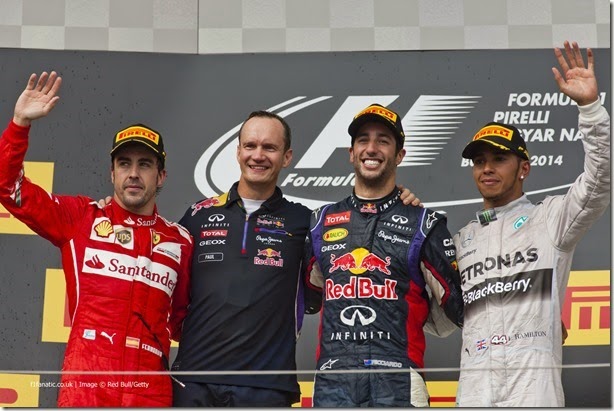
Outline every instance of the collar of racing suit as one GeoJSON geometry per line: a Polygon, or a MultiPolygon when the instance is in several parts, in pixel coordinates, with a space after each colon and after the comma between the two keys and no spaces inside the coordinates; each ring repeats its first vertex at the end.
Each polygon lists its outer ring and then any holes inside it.
{"type": "MultiPolygon", "coordinates": [[[[269,210],[276,209],[283,200],[283,196],[282,192],[280,188],[276,186],[274,193],[261,205],[261,209],[263,207],[269,210]]],[[[230,207],[232,204],[241,200],[241,198],[237,191],[239,182],[237,180],[232,186],[229,191],[227,202],[224,207],[230,207]]]]}
{"type": "MultiPolygon", "coordinates": [[[[526,194],[524,194],[517,199],[503,206],[493,208],[498,219],[507,214],[516,210],[528,207],[532,205],[532,202],[528,198],[526,194]]],[[[480,212],[486,211],[483,208],[480,212]]],[[[477,219],[473,221],[478,221],[477,219]]]]}
{"type": "Polygon", "coordinates": [[[383,212],[400,200],[401,191],[395,186],[391,193],[382,198],[373,200],[367,200],[359,198],[353,190],[350,200],[352,205],[358,212],[368,214],[377,214],[383,212]]]}
{"type": "Polygon", "coordinates": [[[128,226],[139,226],[150,227],[155,225],[157,221],[158,217],[157,205],[154,205],[153,215],[141,215],[132,213],[127,210],[123,208],[113,199],[109,205],[107,205],[111,207],[113,214],[125,224],[128,226]]]}

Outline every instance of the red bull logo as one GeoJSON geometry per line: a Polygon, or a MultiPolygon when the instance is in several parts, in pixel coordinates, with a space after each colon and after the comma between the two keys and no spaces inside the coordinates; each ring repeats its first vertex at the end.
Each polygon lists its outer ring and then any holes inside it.
{"type": "Polygon", "coordinates": [[[374,284],[370,278],[361,278],[352,276],[347,284],[337,284],[331,279],[327,279],[325,283],[325,290],[326,300],[334,300],[342,298],[352,299],[359,298],[370,298],[390,300],[397,300],[398,296],[395,290],[397,281],[389,279],[385,279],[384,284],[374,284]]]}
{"type": "Polygon", "coordinates": [[[360,212],[363,213],[370,213],[375,214],[377,213],[377,209],[375,204],[371,203],[366,203],[361,206],[360,212]]]}
{"type": "Polygon", "coordinates": [[[206,209],[214,206],[220,204],[220,200],[216,197],[212,197],[192,205],[191,207],[193,210],[190,216],[194,216],[198,211],[202,209],[206,209]]]}
{"type": "Polygon", "coordinates": [[[281,252],[270,248],[267,248],[262,250],[258,249],[257,255],[266,257],[271,258],[275,257],[280,258],[281,258],[281,252]]]}
{"type": "Polygon", "coordinates": [[[391,257],[386,257],[383,259],[363,248],[359,248],[347,253],[346,253],[337,257],[334,253],[330,255],[330,261],[331,265],[329,269],[329,274],[339,270],[344,271],[349,271],[354,274],[361,274],[367,271],[379,271],[389,276],[391,273],[388,267],[391,261],[391,257]]]}
{"type": "Polygon", "coordinates": [[[257,220],[257,224],[260,225],[282,228],[284,227],[284,223],[278,220],[271,220],[259,218],[257,220]]]}
{"type": "Polygon", "coordinates": [[[273,266],[278,267],[283,267],[283,262],[285,261],[281,257],[281,252],[270,248],[264,249],[258,249],[257,254],[254,258],[254,264],[257,265],[273,266]]]}

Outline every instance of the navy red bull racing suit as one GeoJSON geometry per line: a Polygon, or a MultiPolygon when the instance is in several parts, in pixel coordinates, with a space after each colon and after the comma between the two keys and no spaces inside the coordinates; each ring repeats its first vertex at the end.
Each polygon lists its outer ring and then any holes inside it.
{"type": "Polygon", "coordinates": [[[170,406],[172,402],[171,378],[167,375],[143,374],[104,374],[105,371],[167,371],[171,337],[178,341],[189,301],[189,269],[193,247],[188,231],[156,214],[157,210],[150,216],[135,215],[125,210],[114,201],[102,209],[93,199],[85,197],[52,195],[30,181],[23,173],[23,163],[28,144],[29,127],[21,127],[11,122],[0,139],[0,202],[14,216],[26,224],[35,232],[61,249],[71,327],[62,370],[71,372],[62,375],[58,406],[81,407],[157,407],[170,406]],[[77,374],[81,370],[100,374],[77,374]]]}
{"type": "Polygon", "coordinates": [[[425,337],[423,327],[432,314],[431,309],[440,309],[438,318],[461,327],[463,318],[459,276],[455,266],[455,253],[451,235],[446,227],[445,217],[432,210],[403,205],[397,189],[378,202],[362,201],[353,195],[338,203],[323,207],[313,212],[308,248],[312,255],[308,269],[307,313],[322,309],[317,354],[318,370],[351,370],[349,374],[317,372],[315,380],[314,407],[397,406],[428,406],[429,398],[423,378],[414,368],[424,368],[425,337]],[[403,369],[403,372],[369,372],[379,370],[403,369]]]}
{"type": "Polygon", "coordinates": [[[457,396],[457,405],[483,407],[564,407],[564,396],[561,378],[562,350],[561,307],[569,277],[575,247],[590,227],[603,213],[610,201],[610,117],[600,101],[586,106],[580,106],[579,129],[582,133],[585,154],[584,171],[571,186],[565,195],[549,196],[537,204],[533,204],[524,196],[504,206],[495,208],[496,220],[485,225],[473,220],[455,235],[465,308],[465,322],[461,355],[461,371],[457,396]]]}

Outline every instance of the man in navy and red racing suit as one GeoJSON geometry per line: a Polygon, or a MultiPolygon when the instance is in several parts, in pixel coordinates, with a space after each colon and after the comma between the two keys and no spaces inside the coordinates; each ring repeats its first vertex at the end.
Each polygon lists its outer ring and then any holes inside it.
{"type": "Polygon", "coordinates": [[[313,251],[309,273],[309,286],[306,295],[307,312],[316,312],[323,297],[316,366],[320,370],[362,370],[366,372],[355,374],[317,373],[314,390],[314,406],[428,406],[428,395],[423,377],[413,368],[424,368],[425,337],[423,327],[428,318],[437,314],[437,321],[444,319],[446,314],[458,327],[462,325],[462,301],[452,238],[446,227],[445,217],[429,209],[403,205],[399,200],[399,193],[397,188],[378,202],[361,201],[353,194],[341,202],[318,209],[313,213],[308,248],[313,251]],[[411,371],[394,373],[368,373],[371,370],[397,368],[411,371]]]}
{"type": "MultiPolygon", "coordinates": [[[[610,197],[610,117],[598,99],[597,86],[592,66],[592,54],[589,49],[589,67],[585,70],[576,42],[573,58],[567,41],[565,44],[572,70],[561,64],[569,82],[569,90],[559,75],[558,83],[562,91],[578,103],[580,128],[585,155],[584,171],[571,186],[565,195],[550,196],[534,205],[520,189],[517,198],[505,204],[493,207],[496,220],[484,224],[473,220],[454,236],[465,305],[465,319],[461,357],[461,371],[457,396],[457,406],[495,407],[563,407],[565,402],[561,377],[562,353],[561,305],[564,300],[575,248],[582,237],[608,206],[610,197]],[[573,94],[572,79],[592,91],[587,95],[573,94]]],[[[521,188],[528,171],[516,176],[521,188]]],[[[474,153],[463,153],[463,157],[472,158],[479,153],[477,147],[474,153]]],[[[529,156],[519,151],[520,158],[528,163],[529,156]]]]}
{"type": "MultiPolygon", "coordinates": [[[[62,374],[58,406],[96,407],[101,406],[129,407],[134,406],[160,407],[172,405],[171,378],[167,375],[107,375],[104,371],[166,371],[171,338],[178,340],[189,301],[189,274],[193,245],[191,237],[185,229],[164,219],[155,208],[152,215],[138,215],[125,210],[114,200],[104,208],[88,197],[50,194],[29,180],[23,171],[30,127],[22,127],[11,121],[0,139],[0,203],[14,216],[38,234],[60,248],[65,279],[71,328],[62,371],[103,372],[99,374],[62,374]]],[[[130,129],[153,133],[151,129],[139,126],[130,129]]]]}

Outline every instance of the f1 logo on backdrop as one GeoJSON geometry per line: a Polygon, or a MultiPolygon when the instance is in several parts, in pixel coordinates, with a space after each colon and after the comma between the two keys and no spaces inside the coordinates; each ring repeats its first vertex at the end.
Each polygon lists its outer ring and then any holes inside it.
{"type": "MultiPolygon", "coordinates": [[[[293,144],[294,157],[291,166],[281,171],[279,184],[288,200],[299,202],[312,209],[341,199],[340,193],[349,193],[354,183],[354,175],[347,152],[350,142],[347,128],[355,114],[365,107],[375,102],[388,106],[394,103],[394,109],[400,114],[406,135],[405,145],[406,153],[398,171],[398,182],[412,181],[412,189],[435,200],[424,205],[433,208],[482,203],[482,198],[468,198],[448,197],[462,185],[470,184],[470,176],[458,172],[470,166],[461,161],[460,152],[470,137],[465,130],[459,135],[459,130],[475,110],[482,122],[495,119],[517,125],[523,131],[526,140],[544,143],[565,144],[579,139],[577,128],[564,128],[559,124],[550,124],[550,110],[561,110],[561,93],[545,94],[535,103],[522,97],[531,93],[512,93],[496,96],[496,103],[511,111],[494,111],[491,101],[487,107],[478,107],[484,96],[438,95],[419,95],[413,104],[407,103],[407,96],[393,95],[375,95],[349,96],[338,106],[332,96],[322,96],[310,99],[299,96],[267,109],[285,118],[293,114],[297,119],[306,118],[309,124],[315,124],[317,136],[311,141],[308,135],[302,135],[304,146],[297,150],[297,144],[293,144]],[[333,109],[322,119],[312,115],[316,108],[321,113],[324,107],[333,109]],[[429,192],[433,182],[437,183],[437,192],[429,192]]],[[[240,123],[211,143],[197,162],[194,172],[195,184],[204,196],[212,196],[226,191],[239,177],[239,167],[228,167],[236,162],[236,148],[240,123]]],[[[559,146],[533,145],[547,154],[531,155],[531,165],[557,169],[574,161],[563,161],[559,146]]],[[[558,171],[550,174],[557,182],[542,183],[535,191],[527,191],[527,195],[559,190],[570,186],[577,175],[575,170],[573,177],[558,171]]],[[[301,135],[301,130],[293,125],[293,135],[301,135]]]]}
{"type": "MultiPolygon", "coordinates": [[[[349,96],[331,117],[317,137],[302,155],[294,149],[293,167],[288,168],[286,176],[282,171],[280,183],[286,197],[312,208],[331,202],[332,198],[315,199],[319,188],[345,186],[350,188],[353,184],[353,173],[340,174],[326,164],[337,148],[346,149],[350,146],[347,128],[356,113],[373,102],[387,106],[399,98],[399,95],[370,95],[368,96],[349,96]],[[316,194],[312,197],[299,197],[288,194],[291,188],[300,187],[316,194]]],[[[477,96],[443,96],[421,95],[402,117],[402,122],[406,135],[405,148],[407,152],[399,167],[422,166],[429,166],[435,161],[456,130],[470,113],[481,97],[477,96]]],[[[239,177],[239,168],[227,166],[236,162],[236,147],[240,123],[209,146],[197,163],[194,176],[196,185],[203,195],[208,196],[226,191],[239,177]]],[[[332,98],[332,96],[324,96],[305,101],[305,97],[297,97],[267,109],[285,118],[290,115],[332,98]]]]}

